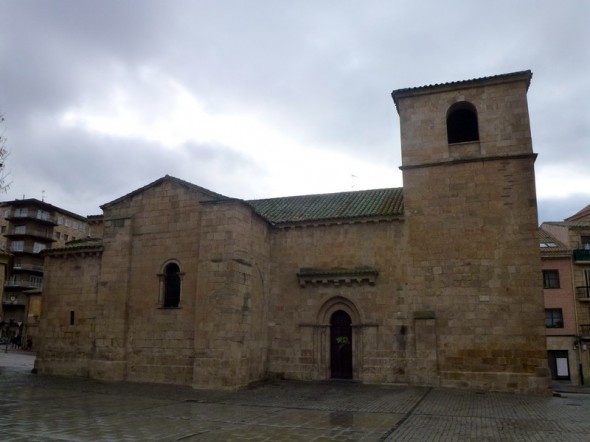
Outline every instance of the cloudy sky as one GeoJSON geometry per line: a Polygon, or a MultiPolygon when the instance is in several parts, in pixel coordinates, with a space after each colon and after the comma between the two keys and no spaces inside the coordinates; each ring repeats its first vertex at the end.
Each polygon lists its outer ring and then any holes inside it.
{"type": "Polygon", "coordinates": [[[561,220],[590,203],[590,2],[585,0],[418,1],[414,0],[353,1],[295,0],[134,0],[0,0],[0,111],[5,117],[4,131],[11,154],[7,162],[11,187],[1,199],[38,198],[82,215],[101,213],[99,206],[168,174],[230,196],[244,199],[402,186],[399,122],[390,94],[395,89],[473,78],[531,69],[534,75],[528,97],[535,153],[539,154],[536,165],[540,221],[561,220]]]}

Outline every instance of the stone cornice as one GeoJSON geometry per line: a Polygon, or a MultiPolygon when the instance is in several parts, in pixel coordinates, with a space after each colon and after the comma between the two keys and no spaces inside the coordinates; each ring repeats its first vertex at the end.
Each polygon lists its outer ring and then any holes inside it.
{"type": "Polygon", "coordinates": [[[399,170],[405,170],[432,167],[436,167],[466,163],[481,162],[497,161],[519,159],[531,159],[536,160],[538,154],[534,153],[524,153],[522,154],[487,156],[474,158],[456,159],[441,160],[436,162],[405,165],[400,166],[399,170]]]}
{"type": "Polygon", "coordinates": [[[305,287],[308,285],[328,285],[341,286],[339,285],[351,286],[353,283],[375,285],[376,279],[378,275],[378,271],[371,267],[359,267],[350,269],[340,268],[323,269],[317,268],[302,268],[297,274],[300,287],[305,287]]]}

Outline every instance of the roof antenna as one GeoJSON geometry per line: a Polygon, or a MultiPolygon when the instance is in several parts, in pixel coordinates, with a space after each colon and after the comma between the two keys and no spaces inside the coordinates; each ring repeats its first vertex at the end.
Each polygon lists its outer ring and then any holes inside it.
{"type": "Polygon", "coordinates": [[[44,202],[45,200],[45,190],[42,190],[42,197],[41,201],[44,202]]]}

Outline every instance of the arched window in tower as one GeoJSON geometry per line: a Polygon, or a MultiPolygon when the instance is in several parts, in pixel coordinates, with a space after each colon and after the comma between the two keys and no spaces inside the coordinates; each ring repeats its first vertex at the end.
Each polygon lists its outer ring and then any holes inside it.
{"type": "Polygon", "coordinates": [[[169,263],[165,268],[164,272],[163,285],[164,292],[163,301],[163,308],[174,308],[179,306],[180,300],[181,279],[180,268],[176,263],[169,263]]]}
{"type": "Polygon", "coordinates": [[[466,101],[462,101],[452,105],[447,112],[447,126],[448,144],[479,141],[479,136],[477,112],[474,105],[466,101]]]}

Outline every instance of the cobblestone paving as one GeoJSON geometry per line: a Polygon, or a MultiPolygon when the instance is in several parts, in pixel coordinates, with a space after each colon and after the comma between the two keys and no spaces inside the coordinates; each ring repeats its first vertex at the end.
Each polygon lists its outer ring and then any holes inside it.
{"type": "Polygon", "coordinates": [[[356,383],[313,383],[279,382],[267,383],[236,392],[218,391],[198,391],[186,387],[129,383],[103,383],[85,379],[35,375],[30,372],[34,356],[15,352],[11,354],[0,353],[0,441],[334,441],[590,441],[590,394],[571,393],[556,397],[539,397],[430,388],[361,385],[356,383]]]}

